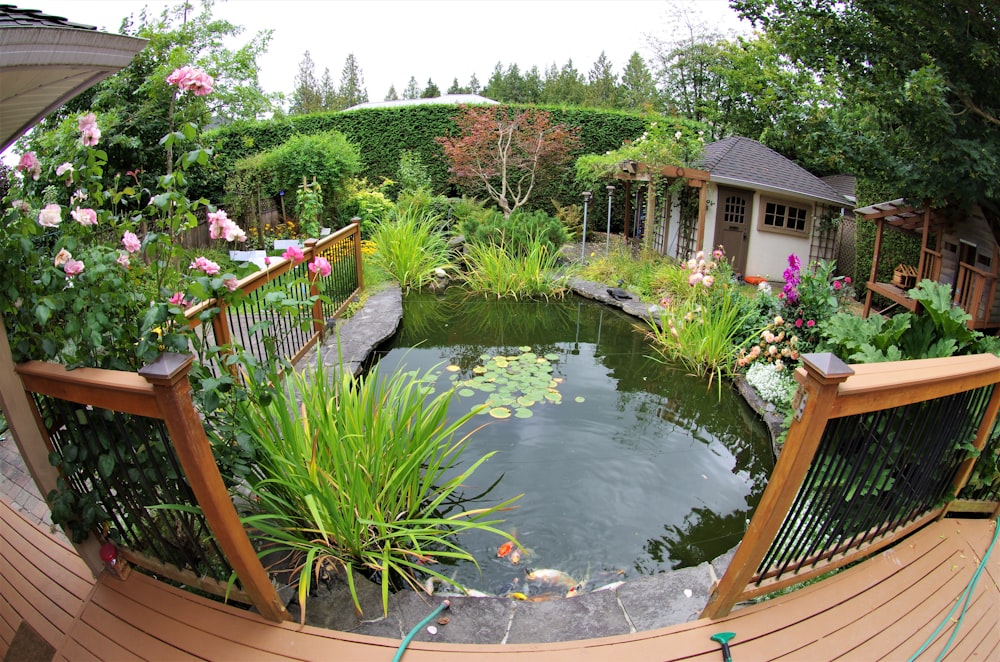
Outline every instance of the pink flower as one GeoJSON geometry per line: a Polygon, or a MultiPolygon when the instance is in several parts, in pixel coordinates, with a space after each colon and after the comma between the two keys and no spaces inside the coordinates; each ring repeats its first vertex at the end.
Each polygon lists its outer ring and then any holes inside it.
{"type": "Polygon", "coordinates": [[[182,292],[176,292],[169,298],[168,302],[173,305],[177,305],[185,308],[188,304],[182,292]]]}
{"type": "Polygon", "coordinates": [[[73,175],[74,169],[73,165],[69,162],[64,162],[56,168],[56,175],[60,177],[69,171],[70,175],[66,181],[66,186],[70,186],[73,181],[73,175]]]}
{"type": "Polygon", "coordinates": [[[711,275],[705,275],[702,280],[702,284],[706,287],[711,287],[714,282],[714,277],[711,275]]]}
{"type": "Polygon", "coordinates": [[[271,262],[271,260],[269,256],[265,256],[263,260],[265,265],[266,266],[270,266],[271,262]]]}
{"type": "Polygon", "coordinates": [[[835,290],[840,290],[842,287],[841,281],[837,280],[839,281],[834,281],[833,286],[835,290]]]}
{"type": "Polygon", "coordinates": [[[126,231],[123,236],[122,243],[125,249],[130,253],[134,253],[140,250],[141,246],[141,242],[135,234],[129,231],[126,231]]]}
{"type": "Polygon", "coordinates": [[[800,318],[796,320],[795,324],[796,328],[801,328],[803,324],[803,320],[800,318]]]}
{"type": "Polygon", "coordinates": [[[78,128],[81,133],[80,139],[82,144],[89,147],[96,146],[100,138],[101,132],[96,123],[96,117],[94,113],[88,113],[79,119],[78,124],[78,128]]]}
{"type": "Polygon", "coordinates": [[[282,255],[282,257],[291,261],[296,264],[304,260],[304,254],[302,250],[296,246],[289,246],[282,255]]]}
{"type": "Polygon", "coordinates": [[[130,268],[130,258],[128,252],[120,252],[116,260],[119,265],[126,270],[130,268]]]}
{"type": "Polygon", "coordinates": [[[722,248],[718,248],[713,251],[712,255],[715,260],[719,260],[723,258],[724,256],[724,252],[722,248]]]}
{"type": "Polygon", "coordinates": [[[809,328],[811,328],[815,326],[815,321],[811,319],[806,322],[806,326],[809,328]]]}
{"type": "Polygon", "coordinates": [[[209,231],[211,239],[217,239],[224,237],[226,241],[246,241],[246,234],[235,222],[228,218],[224,210],[208,213],[209,227],[209,231]]]}
{"type": "Polygon", "coordinates": [[[309,271],[313,273],[317,273],[322,277],[328,277],[332,272],[332,268],[327,259],[318,255],[308,266],[309,271]]]}
{"type": "Polygon", "coordinates": [[[41,166],[34,151],[30,151],[22,154],[15,169],[20,170],[30,174],[34,180],[38,180],[41,173],[41,166]]]}
{"type": "Polygon", "coordinates": [[[61,210],[58,204],[48,204],[39,212],[38,223],[44,227],[57,227],[61,221],[61,210]]]}
{"type": "Polygon", "coordinates": [[[849,285],[852,281],[850,277],[848,276],[844,278],[844,282],[849,285]]]}
{"type": "Polygon", "coordinates": [[[186,65],[173,71],[166,79],[167,84],[177,85],[180,91],[191,91],[198,96],[203,96],[211,93],[214,82],[213,78],[200,69],[186,65]]]}
{"type": "Polygon", "coordinates": [[[227,289],[231,292],[235,291],[238,287],[238,280],[234,277],[232,278],[224,279],[223,283],[227,289]]]}
{"type": "Polygon", "coordinates": [[[84,262],[70,258],[64,263],[63,269],[68,278],[80,274],[84,269],[84,262]]]}
{"type": "Polygon", "coordinates": [[[218,264],[202,256],[200,256],[190,263],[189,268],[199,270],[208,275],[217,275],[221,270],[218,264]]]}
{"type": "Polygon", "coordinates": [[[704,277],[700,272],[694,272],[688,277],[688,281],[689,285],[693,286],[701,282],[704,277]]]}
{"type": "Polygon", "coordinates": [[[54,259],[54,266],[59,267],[66,263],[72,256],[67,250],[61,249],[54,259]]]}
{"type": "Polygon", "coordinates": [[[71,217],[81,225],[88,226],[97,224],[97,216],[95,210],[88,208],[82,208],[78,207],[71,212],[71,217]]]}

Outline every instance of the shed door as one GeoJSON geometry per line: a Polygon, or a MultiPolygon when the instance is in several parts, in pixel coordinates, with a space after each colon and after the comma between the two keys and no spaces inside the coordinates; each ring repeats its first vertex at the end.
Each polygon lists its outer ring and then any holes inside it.
{"type": "Polygon", "coordinates": [[[714,246],[722,246],[729,261],[735,273],[743,274],[746,267],[748,244],[748,230],[751,214],[752,192],[742,190],[719,188],[719,211],[717,216],[714,242],[714,246]]]}

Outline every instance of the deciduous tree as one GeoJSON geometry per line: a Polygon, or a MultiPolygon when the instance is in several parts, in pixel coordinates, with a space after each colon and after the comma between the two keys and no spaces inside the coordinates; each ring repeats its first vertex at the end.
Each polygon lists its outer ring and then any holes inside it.
{"type": "Polygon", "coordinates": [[[453,181],[480,188],[495,201],[506,216],[528,201],[539,177],[565,164],[578,142],[578,128],[554,123],[550,114],[538,109],[517,110],[503,105],[463,107],[455,120],[457,131],[455,135],[436,138],[450,163],[453,181]]]}

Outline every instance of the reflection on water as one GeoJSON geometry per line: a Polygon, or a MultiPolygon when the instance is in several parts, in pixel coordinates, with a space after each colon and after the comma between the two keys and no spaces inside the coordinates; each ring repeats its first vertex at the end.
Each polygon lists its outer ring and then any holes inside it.
{"type": "MultiPolygon", "coordinates": [[[[493,450],[498,452],[478,470],[466,487],[466,495],[480,495],[502,476],[486,499],[497,502],[523,492],[516,508],[505,514],[505,525],[529,551],[518,567],[496,556],[498,537],[474,534],[460,540],[480,561],[481,573],[471,564],[461,564],[443,573],[488,593],[524,583],[524,566],[559,569],[580,580],[588,576],[591,589],[613,578],[655,573],[705,562],[738,544],[773,464],[765,426],[735,392],[724,389],[720,400],[714,387],[656,360],[640,322],[612,308],[576,297],[546,303],[466,299],[453,290],[444,298],[417,293],[406,296],[401,330],[384,350],[380,370],[441,368],[440,388],[472,378],[484,355],[517,355],[523,345],[539,355],[554,354],[553,376],[560,378],[561,402],[533,404],[530,418],[491,419],[487,414],[472,420],[483,427],[473,434],[465,458],[469,462],[493,450]],[[447,364],[460,367],[455,373],[442,370],[447,364]]],[[[453,405],[463,410],[483,402],[488,395],[478,391],[472,396],[457,397],[453,405]]]]}

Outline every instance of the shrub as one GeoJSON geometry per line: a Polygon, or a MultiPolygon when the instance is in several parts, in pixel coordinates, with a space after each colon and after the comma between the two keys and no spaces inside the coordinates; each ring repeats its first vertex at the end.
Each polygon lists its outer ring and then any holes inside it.
{"type": "Polygon", "coordinates": [[[516,209],[508,218],[498,211],[486,214],[471,213],[459,222],[459,230],[465,237],[467,243],[485,245],[502,246],[512,256],[526,256],[533,250],[536,243],[545,246],[548,252],[556,254],[567,240],[567,233],[560,221],[543,211],[530,212],[516,209]]]}
{"type": "Polygon", "coordinates": [[[345,200],[341,208],[342,217],[349,220],[356,217],[360,219],[360,230],[363,238],[370,237],[376,223],[391,216],[395,208],[395,204],[386,196],[385,189],[392,183],[387,180],[383,181],[383,185],[375,186],[371,185],[366,178],[352,178],[345,186],[344,196],[345,200]]]}

